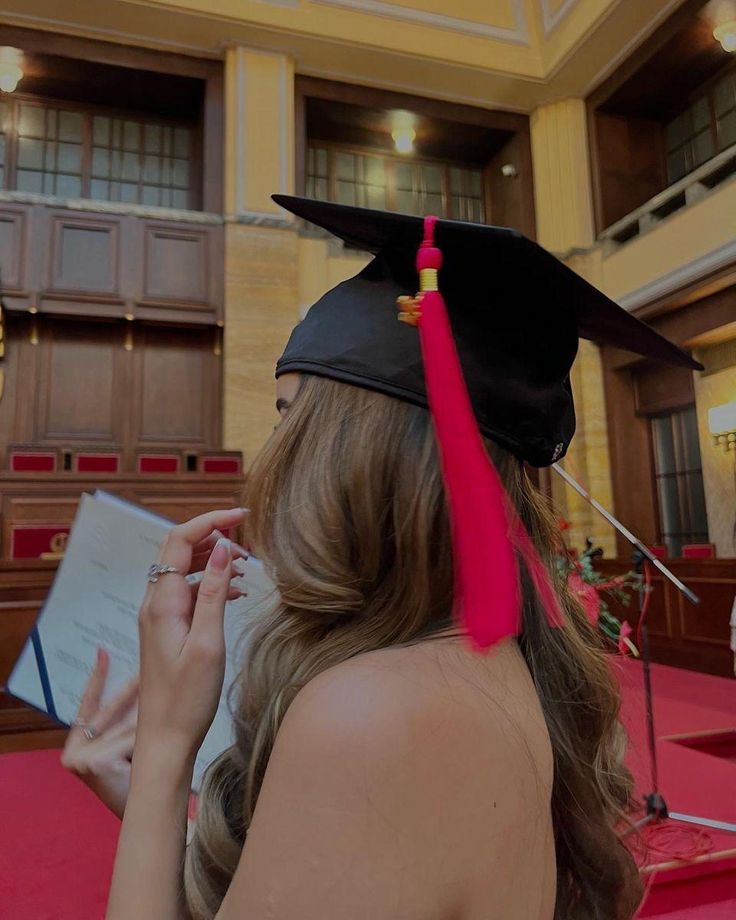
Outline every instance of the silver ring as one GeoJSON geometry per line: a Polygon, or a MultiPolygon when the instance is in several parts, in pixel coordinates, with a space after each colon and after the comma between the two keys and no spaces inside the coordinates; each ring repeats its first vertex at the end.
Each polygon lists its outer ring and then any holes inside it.
{"type": "Polygon", "coordinates": [[[178,573],[178,569],[173,566],[164,564],[154,563],[148,568],[147,579],[149,583],[156,583],[161,575],[172,573],[178,573]]]}
{"type": "Polygon", "coordinates": [[[86,740],[91,741],[98,737],[99,733],[92,725],[87,725],[82,728],[82,732],[86,740]]]}

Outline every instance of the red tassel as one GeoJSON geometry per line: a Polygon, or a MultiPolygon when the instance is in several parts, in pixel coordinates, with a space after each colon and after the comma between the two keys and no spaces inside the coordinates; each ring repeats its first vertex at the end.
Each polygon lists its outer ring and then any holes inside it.
{"type": "Polygon", "coordinates": [[[456,614],[474,646],[482,650],[520,631],[520,593],[515,545],[524,559],[531,578],[545,605],[550,622],[561,622],[559,603],[546,570],[527,533],[510,504],[498,473],[486,452],[470,402],[444,301],[438,289],[437,277],[442,261],[441,251],[434,246],[435,217],[426,217],[425,237],[417,256],[421,292],[417,300],[403,303],[409,309],[400,317],[419,326],[429,407],[433,418],[448,501],[454,549],[456,614]]]}

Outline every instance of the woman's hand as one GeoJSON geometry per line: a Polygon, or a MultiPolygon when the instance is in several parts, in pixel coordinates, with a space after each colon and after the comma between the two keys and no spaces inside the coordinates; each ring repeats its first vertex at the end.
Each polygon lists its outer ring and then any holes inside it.
{"type": "Polygon", "coordinates": [[[157,582],[149,586],[141,611],[139,624],[141,644],[140,703],[136,757],[156,748],[167,761],[174,757],[193,760],[215,714],[221,693],[225,666],[225,649],[223,628],[224,606],[231,590],[233,546],[224,536],[205,552],[206,562],[202,579],[194,593],[184,576],[203,561],[201,547],[210,541],[213,531],[226,530],[239,524],[246,513],[242,508],[204,514],[172,529],[161,550],[159,564],[175,567],[176,571],[160,575],[157,582]]]}
{"type": "Polygon", "coordinates": [[[69,731],[61,757],[62,765],[81,779],[114,814],[122,818],[130,784],[131,764],[136,732],[138,689],[138,679],[131,681],[105,705],[101,707],[101,699],[106,681],[110,658],[104,650],[99,649],[96,662],[83,696],[75,723],[69,731]]]}

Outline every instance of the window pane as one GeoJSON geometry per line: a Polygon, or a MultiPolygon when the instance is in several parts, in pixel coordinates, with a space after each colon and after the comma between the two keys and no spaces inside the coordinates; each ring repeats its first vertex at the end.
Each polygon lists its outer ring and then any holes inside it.
{"type": "Polygon", "coordinates": [[[338,181],[337,184],[337,202],[342,204],[351,205],[355,205],[355,187],[354,183],[338,181]]]}
{"type": "Polygon", "coordinates": [[[667,167],[668,181],[672,183],[676,182],[686,174],[688,170],[686,160],[684,148],[680,149],[672,153],[667,156],[667,167]]]}
{"type": "Polygon", "coordinates": [[[718,133],[720,149],[724,149],[736,143],[736,107],[718,120],[718,133]]]}
{"type": "Polygon", "coordinates": [[[364,173],[365,181],[373,185],[385,185],[386,180],[385,171],[385,165],[382,159],[375,157],[364,157],[365,165],[364,173]]]}
{"type": "Polygon", "coordinates": [[[110,119],[103,116],[94,116],[93,121],[93,143],[100,146],[108,146],[110,143],[110,119]]]}
{"type": "Polygon", "coordinates": [[[692,123],[694,131],[698,132],[709,126],[710,122],[710,109],[707,97],[703,97],[695,102],[692,108],[692,123]]]}
{"type": "Polygon", "coordinates": [[[123,138],[123,149],[131,151],[138,151],[140,148],[140,124],[136,122],[127,121],[124,123],[123,138]]]}
{"type": "Polygon", "coordinates": [[[382,209],[382,210],[386,208],[386,192],[385,188],[374,186],[367,186],[366,191],[364,205],[369,208],[382,209]]]}
{"type": "MultiPolygon", "coordinates": [[[[94,146],[92,160],[92,175],[98,177],[107,177],[110,173],[110,154],[108,150],[94,146]]],[[[92,197],[97,197],[93,195],[92,197]]]]}
{"type": "Polygon", "coordinates": [[[467,189],[469,194],[481,200],[483,191],[482,188],[482,172],[475,170],[470,171],[466,171],[465,175],[467,180],[467,189]]]}
{"type": "Polygon", "coordinates": [[[56,174],[56,187],[55,194],[61,197],[66,197],[75,198],[81,196],[81,180],[79,176],[68,175],[64,174],[56,174]]]}
{"type": "Polygon", "coordinates": [[[173,154],[179,157],[188,157],[190,152],[190,132],[185,129],[175,129],[174,131],[173,154]]]}
{"type": "Polygon", "coordinates": [[[138,188],[137,184],[121,183],[120,188],[120,200],[127,203],[133,203],[137,202],[138,196],[138,188]]]}
{"type": "Polygon", "coordinates": [[[335,157],[336,173],[338,180],[343,179],[353,181],[355,180],[355,159],[352,154],[338,152],[335,157]]]}
{"type": "Polygon", "coordinates": [[[81,113],[61,110],[59,113],[58,132],[59,140],[80,143],[82,136],[82,117],[81,113]]]}
{"type": "Polygon", "coordinates": [[[671,473],[675,471],[675,452],[671,420],[670,416],[652,419],[652,424],[654,439],[656,469],[659,475],[671,473]]]}
{"type": "Polygon", "coordinates": [[[19,135],[25,136],[44,137],[45,133],[44,126],[44,110],[41,106],[20,105],[20,110],[18,128],[19,135]]]}
{"type": "Polygon", "coordinates": [[[693,161],[695,166],[700,165],[705,162],[715,154],[713,143],[713,139],[709,126],[708,129],[695,137],[693,141],[693,161]]]}
{"type": "Polygon", "coordinates": [[[180,188],[188,188],[189,176],[188,164],[185,160],[177,159],[173,161],[173,171],[172,184],[180,188]]]}
{"type": "Polygon", "coordinates": [[[319,147],[316,151],[316,165],[317,175],[323,177],[327,177],[327,150],[319,147]]]}
{"type": "Polygon", "coordinates": [[[144,186],[142,192],[142,203],[153,206],[158,206],[160,202],[160,188],[153,186],[144,186]]]}
{"type": "Polygon", "coordinates": [[[58,148],[57,169],[69,173],[81,173],[81,146],[76,144],[64,143],[59,143],[58,148]]]}
{"type": "Polygon", "coordinates": [[[443,211],[443,203],[441,195],[430,194],[424,197],[423,210],[424,214],[429,214],[440,215],[443,211]]]}
{"type": "Polygon", "coordinates": [[[416,202],[414,194],[411,190],[405,190],[397,189],[396,196],[396,209],[401,212],[408,213],[415,213],[415,208],[416,202]]]}
{"type": "Polygon", "coordinates": [[[408,162],[401,162],[396,164],[395,168],[396,182],[397,189],[412,191],[414,186],[413,177],[414,169],[408,162]]]}
{"type": "Polygon", "coordinates": [[[717,116],[724,114],[732,108],[736,106],[736,77],[729,75],[717,84],[714,91],[715,112],[717,116]]]}
{"type": "Polygon", "coordinates": [[[143,178],[145,182],[152,183],[158,183],[160,180],[161,171],[160,166],[160,161],[158,157],[150,156],[146,156],[144,160],[143,178]]]}
{"type": "Polygon", "coordinates": [[[44,141],[23,137],[19,137],[18,142],[18,166],[35,169],[43,169],[44,161],[44,141]]]}
{"type": "Polygon", "coordinates": [[[110,195],[109,184],[107,181],[92,179],[90,185],[90,198],[98,200],[109,200],[110,195]]]}
{"type": "Polygon", "coordinates": [[[40,172],[17,169],[17,190],[35,193],[43,193],[43,174],[40,172]]]}
{"type": "Polygon", "coordinates": [[[178,189],[173,189],[171,193],[171,206],[180,209],[187,209],[190,207],[189,198],[189,193],[186,191],[178,189]]]}
{"type": "Polygon", "coordinates": [[[123,153],[122,168],[122,178],[128,180],[133,180],[137,182],[139,175],[139,158],[137,153],[123,153]]]}
{"type": "Polygon", "coordinates": [[[144,132],[144,147],[147,153],[159,153],[162,148],[162,130],[161,126],[155,125],[145,125],[144,132]]]}
{"type": "Polygon", "coordinates": [[[661,535],[671,555],[678,555],[683,544],[708,541],[708,533],[696,412],[692,406],[662,417],[651,419],[659,510],[661,535]]]}
{"type": "Polygon", "coordinates": [[[442,179],[443,181],[442,169],[436,166],[424,166],[422,169],[422,177],[425,191],[441,195],[442,189],[442,179]]]}
{"type": "Polygon", "coordinates": [[[689,113],[685,112],[669,123],[666,127],[666,145],[669,150],[681,145],[688,137],[690,133],[690,128],[689,113]]]}

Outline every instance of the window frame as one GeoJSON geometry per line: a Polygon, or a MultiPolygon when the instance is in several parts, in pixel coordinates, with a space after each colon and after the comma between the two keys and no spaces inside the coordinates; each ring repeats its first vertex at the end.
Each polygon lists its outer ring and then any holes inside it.
{"type": "Polygon", "coordinates": [[[396,211],[396,164],[404,162],[413,164],[440,167],[442,171],[442,190],[443,214],[437,216],[449,218],[448,206],[452,197],[450,191],[450,169],[455,168],[475,171],[481,174],[481,194],[480,201],[482,210],[481,223],[486,223],[489,214],[488,185],[486,179],[486,167],[472,165],[462,161],[454,161],[412,155],[408,156],[381,149],[347,143],[307,138],[305,153],[305,185],[310,181],[307,158],[310,149],[325,149],[327,153],[327,177],[329,200],[336,203],[337,179],[335,159],[337,153],[346,153],[362,156],[371,156],[381,158],[387,164],[386,175],[386,210],[396,211]]]}
{"type": "MultiPolygon", "coordinates": [[[[0,133],[4,133],[6,156],[0,190],[24,193],[17,189],[18,152],[20,105],[30,105],[73,112],[82,116],[81,162],[81,193],[79,197],[86,200],[125,206],[126,202],[90,197],[90,191],[92,177],[93,135],[92,129],[94,116],[134,121],[141,125],[148,123],[174,128],[186,128],[190,133],[190,183],[187,191],[188,199],[186,207],[173,210],[201,210],[203,205],[203,124],[132,109],[98,105],[61,99],[51,96],[42,96],[15,92],[10,96],[6,95],[2,100],[8,108],[6,126],[0,125],[0,133]]],[[[137,201],[136,206],[155,207],[137,201]]],[[[143,184],[140,180],[138,184],[139,190],[143,184]]],[[[141,147],[139,155],[145,153],[141,147]]]]}
{"type": "Polygon", "coordinates": [[[687,97],[684,107],[671,117],[662,123],[663,136],[664,172],[668,187],[683,179],[700,166],[708,162],[724,150],[734,146],[734,143],[721,147],[718,129],[718,117],[716,113],[715,89],[722,82],[729,79],[736,83],[736,63],[726,67],[706,81],[687,97]],[[690,127],[692,131],[692,121],[691,110],[700,99],[705,99],[708,107],[709,123],[709,129],[713,146],[713,153],[701,163],[690,165],[682,175],[675,179],[670,177],[668,162],[669,157],[672,152],[686,148],[691,152],[694,139],[697,134],[693,131],[688,136],[687,140],[673,148],[669,148],[667,142],[667,128],[677,119],[686,113],[689,117],[690,127]]]}
{"type": "Polygon", "coordinates": [[[697,437],[697,408],[695,403],[689,403],[678,407],[647,415],[651,456],[651,471],[653,488],[656,504],[657,543],[667,546],[668,554],[676,558],[681,554],[682,544],[702,542],[709,542],[709,538],[702,455],[697,437]],[[699,475],[703,500],[702,509],[706,531],[690,531],[665,532],[660,486],[661,480],[674,480],[676,489],[678,517],[681,523],[685,521],[691,525],[695,524],[694,516],[695,498],[689,484],[689,478],[694,475],[699,475]],[[673,428],[673,418],[679,416],[678,427],[682,433],[685,426],[682,417],[687,410],[692,410],[695,419],[696,431],[696,442],[700,466],[677,468],[678,435],[673,428]],[[674,456],[674,469],[668,473],[660,472],[658,468],[658,446],[655,423],[663,419],[668,421],[673,438],[674,456]],[[671,552],[671,543],[680,545],[677,552],[671,552]]]}

